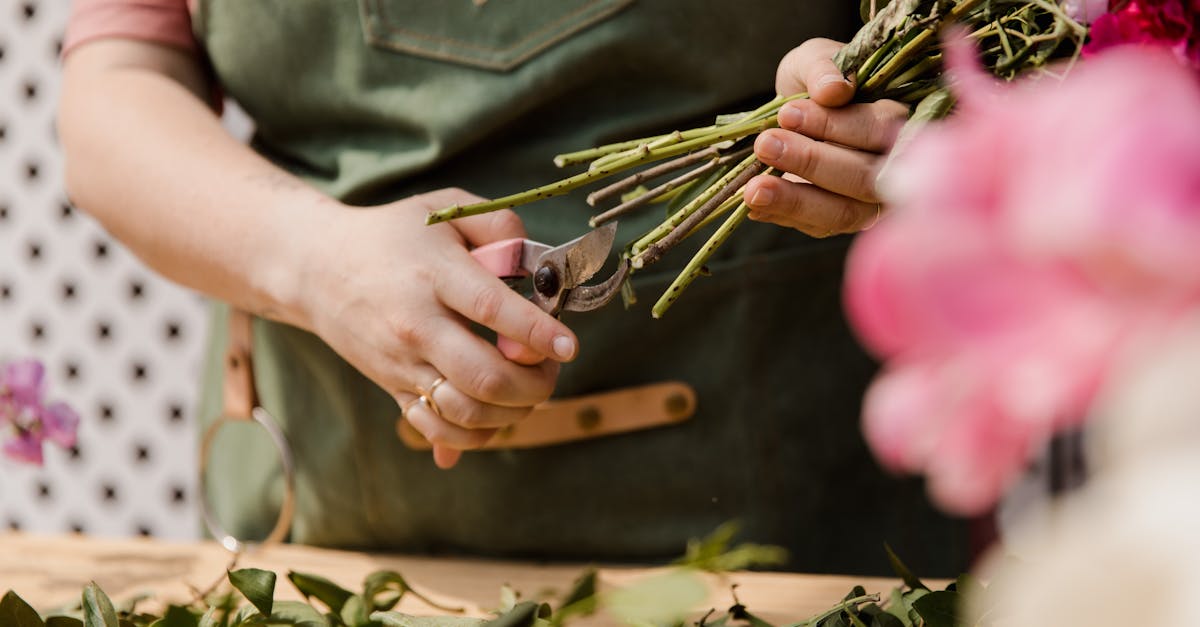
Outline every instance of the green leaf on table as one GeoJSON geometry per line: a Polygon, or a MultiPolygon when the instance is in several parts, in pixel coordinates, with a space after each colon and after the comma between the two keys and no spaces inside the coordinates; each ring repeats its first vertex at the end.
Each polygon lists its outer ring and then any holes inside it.
{"type": "Polygon", "coordinates": [[[239,607],[226,622],[233,627],[252,624],[260,624],[265,620],[265,616],[252,604],[239,607]]]}
{"type": "Polygon", "coordinates": [[[0,601],[0,625],[7,627],[44,627],[45,623],[33,608],[13,591],[9,590],[0,601]]]}
{"type": "Polygon", "coordinates": [[[320,576],[293,571],[289,571],[288,578],[300,593],[308,600],[315,598],[335,613],[341,613],[342,605],[354,594],[326,578],[320,576]]]}
{"type": "Polygon", "coordinates": [[[184,607],[176,605],[171,605],[167,609],[162,618],[152,623],[149,627],[198,627],[199,620],[197,616],[191,611],[184,607]]]}
{"type": "Polygon", "coordinates": [[[293,625],[297,627],[330,627],[335,624],[315,608],[305,602],[295,601],[279,601],[274,604],[273,611],[265,621],[266,624],[274,625],[278,624],[293,625]]]}
{"type": "Polygon", "coordinates": [[[747,543],[731,546],[734,537],[739,529],[737,521],[730,521],[721,525],[702,540],[689,540],[684,556],[672,563],[674,565],[691,567],[711,572],[725,572],[746,569],[759,566],[774,566],[786,563],[787,557],[786,549],[776,546],[747,543]]]}
{"type": "Polygon", "coordinates": [[[620,620],[628,624],[671,624],[682,619],[686,614],[700,606],[707,597],[708,589],[695,570],[677,569],[665,573],[648,577],[608,594],[604,601],[604,607],[620,620]]]}
{"type": "Polygon", "coordinates": [[[560,625],[572,616],[592,614],[596,608],[598,600],[596,594],[596,582],[597,574],[594,568],[588,568],[575,581],[572,586],[559,602],[556,610],[550,618],[551,624],[560,625]]]}
{"type": "Polygon", "coordinates": [[[955,627],[958,623],[958,611],[959,597],[958,593],[949,591],[935,591],[925,595],[913,602],[913,607],[924,622],[926,627],[955,627]]]}
{"type": "Polygon", "coordinates": [[[974,577],[968,573],[963,573],[958,577],[954,583],[955,591],[960,595],[960,599],[968,597],[978,597],[984,593],[985,589],[983,585],[974,577]]]}
{"type": "Polygon", "coordinates": [[[891,613],[883,612],[884,613],[877,614],[871,617],[870,627],[904,627],[905,623],[899,618],[891,613]]]}
{"type": "Polygon", "coordinates": [[[217,617],[220,610],[216,607],[210,607],[201,617],[198,623],[199,627],[216,627],[220,624],[217,617]]]}
{"type": "Polygon", "coordinates": [[[902,579],[906,585],[915,590],[920,589],[929,590],[928,586],[921,582],[901,560],[892,549],[889,544],[885,543],[884,546],[886,552],[891,566],[896,575],[902,579]]]}
{"type": "Polygon", "coordinates": [[[271,616],[274,600],[274,589],[276,581],[276,576],[275,572],[254,568],[246,568],[228,572],[228,578],[231,584],[238,590],[265,616],[271,616]]]}
{"type": "Polygon", "coordinates": [[[548,619],[552,613],[548,605],[532,601],[525,601],[518,604],[511,610],[483,624],[486,627],[533,627],[537,624],[539,619],[548,619]]]}
{"type": "Polygon", "coordinates": [[[371,623],[369,616],[374,610],[368,606],[370,603],[361,596],[355,595],[347,599],[339,613],[340,620],[348,627],[365,627],[371,623]]]}
{"type": "Polygon", "coordinates": [[[896,618],[900,623],[902,627],[913,627],[913,623],[909,615],[910,606],[905,603],[904,591],[898,587],[892,589],[887,607],[885,611],[896,618]]]}
{"type": "MultiPolygon", "coordinates": [[[[394,571],[386,570],[373,572],[364,581],[364,588],[363,597],[373,602],[382,593],[390,590],[398,592],[402,596],[406,594],[411,594],[433,608],[448,612],[460,613],[465,610],[460,607],[447,606],[436,602],[412,588],[400,574],[394,571]]],[[[400,598],[396,598],[387,608],[375,605],[374,610],[390,609],[400,598]]]]}
{"type": "Polygon", "coordinates": [[[109,597],[92,581],[83,591],[82,596],[83,622],[86,627],[121,627],[114,607],[109,597]]]}
{"type": "Polygon", "coordinates": [[[851,627],[869,627],[862,620],[859,615],[852,611],[847,611],[847,616],[850,622],[851,627]]]}
{"type": "Polygon", "coordinates": [[[370,618],[386,627],[480,627],[485,621],[481,619],[461,616],[416,616],[393,611],[372,613],[370,618]]]}

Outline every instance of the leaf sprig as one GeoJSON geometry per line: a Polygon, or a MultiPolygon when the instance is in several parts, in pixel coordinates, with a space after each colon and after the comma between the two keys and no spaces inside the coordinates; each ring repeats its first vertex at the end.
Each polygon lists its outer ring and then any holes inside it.
{"type": "MultiPolygon", "coordinates": [[[[591,227],[654,203],[668,203],[668,217],[657,227],[626,246],[621,255],[629,259],[635,272],[655,263],[680,242],[718,221],[722,222],[651,309],[653,317],[661,317],[693,280],[706,273],[706,263],[750,213],[741,191],[750,178],[761,173],[780,175],[747,155],[757,133],[778,126],[777,114],[786,102],[809,97],[804,93],[775,98],[752,111],[719,116],[712,125],[621,142],[555,156],[559,168],[588,163],[588,170],[543,186],[485,202],[448,207],[428,214],[427,224],[508,208],[567,193],[635,168],[653,164],[588,196],[593,207],[617,197],[619,203],[591,217],[591,227]]],[[[926,106],[914,124],[946,115],[953,105],[942,79],[942,56],[938,35],[946,25],[961,24],[976,43],[985,66],[1001,80],[1043,68],[1053,60],[1077,56],[1086,35],[1086,28],[1069,18],[1054,0],[863,0],[864,14],[875,13],[834,59],[841,71],[857,83],[856,101],[863,102],[891,99],[916,107],[929,97],[938,100],[939,107],[926,106]]],[[[628,305],[633,290],[623,290],[628,305]]]]}
{"type": "MultiPolygon", "coordinates": [[[[301,627],[561,627],[602,608],[626,624],[638,627],[686,627],[685,616],[707,595],[707,588],[697,575],[699,569],[731,564],[738,568],[775,563],[782,549],[745,544],[730,546],[735,527],[727,524],[705,539],[692,543],[688,554],[670,570],[603,595],[598,591],[596,570],[586,569],[557,601],[523,600],[509,587],[502,588],[500,603],[491,619],[461,616],[462,609],[441,605],[418,593],[395,571],[380,571],[367,575],[358,594],[318,575],[290,572],[287,577],[306,601],[275,600],[276,573],[251,567],[226,572],[230,589],[185,605],[171,604],[159,615],[135,611],[136,599],[119,609],[95,583],[88,584],[75,611],[43,618],[12,590],[0,598],[0,625],[7,627],[255,627],[267,625],[291,625],[301,627]],[[393,610],[405,594],[413,595],[443,614],[423,617],[393,610]]],[[[931,591],[887,548],[894,571],[905,582],[884,597],[857,586],[830,608],[807,619],[777,626],[752,613],[733,593],[734,604],[719,615],[714,609],[694,624],[699,627],[965,627],[959,610],[963,593],[981,587],[965,574],[943,591],[931,591]]]]}

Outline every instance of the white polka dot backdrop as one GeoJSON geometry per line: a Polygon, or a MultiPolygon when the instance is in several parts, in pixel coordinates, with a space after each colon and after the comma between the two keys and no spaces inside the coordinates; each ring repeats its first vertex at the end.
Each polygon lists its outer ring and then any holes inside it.
{"type": "Polygon", "coordinates": [[[174,539],[197,538],[195,396],[207,323],[203,299],[154,275],[88,216],[68,205],[62,184],[62,162],[56,142],[54,117],[59,88],[58,54],[69,9],[67,0],[0,0],[0,362],[33,357],[45,362],[49,399],[68,402],[81,416],[78,446],[68,452],[49,445],[43,467],[28,466],[0,457],[0,526],[38,532],[78,532],[111,536],[146,535],[174,539]]]}

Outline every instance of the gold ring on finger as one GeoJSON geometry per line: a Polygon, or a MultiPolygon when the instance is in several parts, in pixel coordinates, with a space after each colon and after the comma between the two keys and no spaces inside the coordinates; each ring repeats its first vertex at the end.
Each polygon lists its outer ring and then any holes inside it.
{"type": "Polygon", "coordinates": [[[877,224],[881,217],[882,211],[882,203],[875,203],[875,212],[873,218],[870,223],[865,226],[860,230],[864,231],[869,230],[877,224]]]}

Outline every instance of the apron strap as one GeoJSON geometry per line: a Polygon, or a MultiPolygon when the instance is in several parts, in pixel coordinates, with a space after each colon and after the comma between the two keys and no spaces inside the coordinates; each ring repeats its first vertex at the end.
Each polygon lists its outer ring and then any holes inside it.
{"type": "Polygon", "coordinates": [[[252,366],[252,317],[248,312],[235,308],[230,308],[228,319],[228,336],[224,359],[223,414],[228,418],[251,420],[253,409],[258,406],[252,366]]]}

